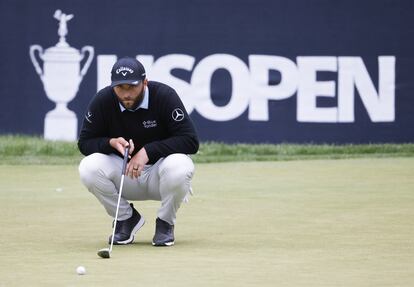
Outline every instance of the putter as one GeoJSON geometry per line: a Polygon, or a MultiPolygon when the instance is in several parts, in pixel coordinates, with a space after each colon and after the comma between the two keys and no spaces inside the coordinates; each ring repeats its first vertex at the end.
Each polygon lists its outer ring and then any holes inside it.
{"type": "Polygon", "coordinates": [[[109,248],[105,248],[101,249],[97,252],[98,256],[102,258],[110,258],[110,255],[112,251],[114,239],[115,232],[117,223],[118,213],[123,186],[126,169],[129,152],[129,147],[126,147],[124,155],[123,162],[121,180],[118,198],[117,207],[116,211],[115,218],[112,235],[110,246],[109,248]]]}

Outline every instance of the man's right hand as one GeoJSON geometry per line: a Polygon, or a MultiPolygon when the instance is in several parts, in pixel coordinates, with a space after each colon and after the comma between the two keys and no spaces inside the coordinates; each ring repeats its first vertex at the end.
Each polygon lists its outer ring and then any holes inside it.
{"type": "MultiPolygon", "coordinates": [[[[129,140],[129,142],[122,137],[117,137],[119,138],[111,138],[109,142],[109,144],[121,154],[123,155],[125,152],[125,148],[129,146],[129,154],[133,154],[132,153],[134,150],[134,144],[132,140],[129,140]]],[[[130,159],[130,156],[129,157],[130,159]]]]}

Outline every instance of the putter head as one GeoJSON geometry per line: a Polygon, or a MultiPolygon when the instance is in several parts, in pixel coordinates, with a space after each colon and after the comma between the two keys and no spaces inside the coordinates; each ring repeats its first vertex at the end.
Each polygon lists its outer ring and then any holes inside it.
{"type": "Polygon", "coordinates": [[[110,253],[109,248],[102,248],[104,249],[100,249],[97,253],[99,257],[103,258],[107,259],[105,258],[110,258],[110,253]]]}

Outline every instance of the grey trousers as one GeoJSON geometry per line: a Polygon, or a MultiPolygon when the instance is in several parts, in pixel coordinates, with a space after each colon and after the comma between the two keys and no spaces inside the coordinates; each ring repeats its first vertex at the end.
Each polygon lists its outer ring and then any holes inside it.
{"type": "MultiPolygon", "coordinates": [[[[161,201],[161,205],[156,216],[174,226],[176,219],[176,214],[182,202],[192,193],[191,186],[191,181],[194,171],[194,165],[190,157],[184,154],[172,154],[164,158],[162,158],[152,165],[146,165],[138,178],[132,179],[129,177],[125,176],[123,189],[119,209],[118,220],[125,220],[132,216],[132,209],[127,200],[139,201],[146,200],[152,200],[161,201]]],[[[93,195],[95,195],[110,216],[115,217],[118,198],[118,192],[120,185],[122,165],[122,159],[114,154],[108,155],[99,153],[95,153],[86,157],[80,162],[79,169],[80,177],[82,182],[93,195]]]]}

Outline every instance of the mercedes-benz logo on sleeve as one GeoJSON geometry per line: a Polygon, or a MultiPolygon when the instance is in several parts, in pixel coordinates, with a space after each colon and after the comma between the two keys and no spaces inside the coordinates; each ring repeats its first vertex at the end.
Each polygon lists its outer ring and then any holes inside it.
{"type": "Polygon", "coordinates": [[[184,112],[179,108],[175,108],[177,109],[174,109],[172,113],[172,117],[174,121],[182,121],[184,118],[184,112]]]}

